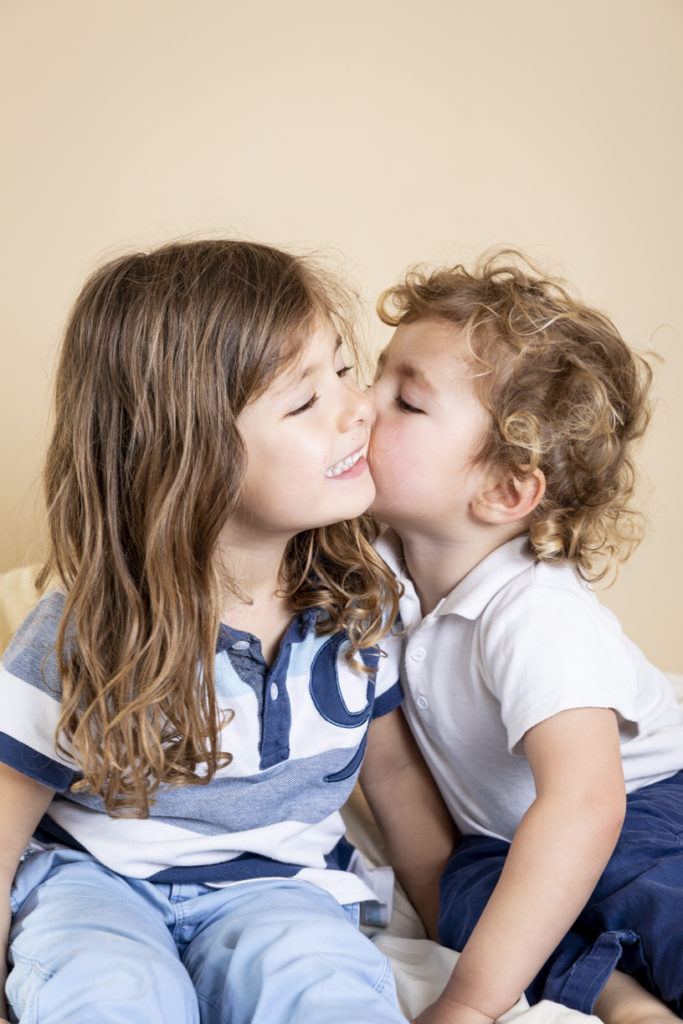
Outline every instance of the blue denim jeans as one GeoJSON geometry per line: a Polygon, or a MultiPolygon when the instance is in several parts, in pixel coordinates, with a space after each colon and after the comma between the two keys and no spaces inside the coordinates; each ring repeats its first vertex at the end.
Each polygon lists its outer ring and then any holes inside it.
{"type": "MultiPolygon", "coordinates": [[[[529,987],[526,994],[531,1004],[545,998],[589,1014],[595,1000],[615,967],[635,977],[679,1015],[683,1015],[683,771],[674,776],[628,794],[625,820],[617,846],[583,912],[529,987]]],[[[454,949],[461,950],[472,932],[500,876],[510,844],[487,836],[469,835],[464,838],[442,876],[439,928],[440,941],[454,949]]]]}
{"type": "Polygon", "coordinates": [[[134,880],[109,871],[88,855],[73,851],[47,851],[30,854],[19,868],[12,892],[13,921],[10,936],[7,994],[15,1020],[27,1024],[73,1024],[96,1020],[100,1024],[347,1024],[406,1024],[398,1008],[391,966],[377,948],[357,929],[358,907],[343,908],[328,893],[306,882],[261,880],[215,889],[193,884],[171,885],[134,880]]]}

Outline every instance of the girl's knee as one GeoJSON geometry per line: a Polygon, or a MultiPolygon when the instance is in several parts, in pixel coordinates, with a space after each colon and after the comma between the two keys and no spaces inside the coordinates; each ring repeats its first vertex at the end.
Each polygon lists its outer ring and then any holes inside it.
{"type": "Polygon", "coordinates": [[[273,1024],[315,1021],[404,1021],[397,1010],[394,980],[388,960],[350,921],[343,908],[327,894],[288,890],[270,893],[270,899],[246,899],[231,913],[217,918],[191,941],[182,958],[194,983],[202,1010],[202,1020],[222,1020],[220,1007],[230,1007],[230,1021],[273,1024]]]}
{"type": "Polygon", "coordinates": [[[198,1024],[199,1018],[195,992],[188,975],[177,958],[155,956],[122,938],[120,951],[110,945],[105,949],[92,948],[85,939],[79,949],[73,947],[48,961],[40,957],[27,955],[14,947],[10,955],[12,965],[6,985],[8,1000],[17,1018],[43,1024],[91,1019],[100,1022],[126,1022],[130,1024],[165,1024],[170,1020],[183,1024],[198,1024]]]}

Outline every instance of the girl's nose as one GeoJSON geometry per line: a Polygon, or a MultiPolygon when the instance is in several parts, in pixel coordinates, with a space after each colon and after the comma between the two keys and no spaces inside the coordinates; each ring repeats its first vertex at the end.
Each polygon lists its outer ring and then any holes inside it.
{"type": "Polygon", "coordinates": [[[354,381],[344,380],[346,396],[343,415],[347,429],[355,423],[364,423],[373,424],[375,413],[374,395],[371,388],[362,388],[354,381]]]}

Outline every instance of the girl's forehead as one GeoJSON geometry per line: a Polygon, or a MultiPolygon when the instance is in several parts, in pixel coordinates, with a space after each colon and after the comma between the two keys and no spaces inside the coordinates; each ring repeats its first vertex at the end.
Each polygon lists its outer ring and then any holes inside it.
{"type": "Polygon", "coordinates": [[[333,325],[327,320],[316,320],[312,325],[309,331],[298,339],[293,341],[290,352],[283,362],[279,371],[268,387],[274,391],[286,391],[313,376],[318,369],[328,365],[342,344],[342,339],[333,325]]]}

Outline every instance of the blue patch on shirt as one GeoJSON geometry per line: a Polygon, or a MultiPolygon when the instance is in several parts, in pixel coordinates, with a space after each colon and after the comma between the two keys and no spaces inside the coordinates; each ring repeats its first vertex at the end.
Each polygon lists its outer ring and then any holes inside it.
{"type": "Polygon", "coordinates": [[[221,651],[216,655],[215,664],[215,680],[216,694],[221,702],[227,699],[240,697],[253,692],[253,688],[240,677],[233,664],[231,659],[226,651],[221,651]]]}

